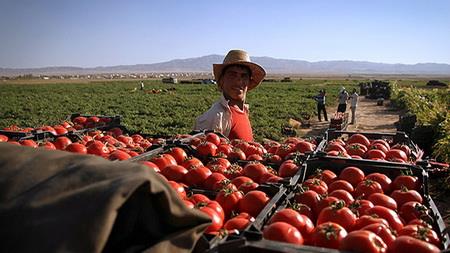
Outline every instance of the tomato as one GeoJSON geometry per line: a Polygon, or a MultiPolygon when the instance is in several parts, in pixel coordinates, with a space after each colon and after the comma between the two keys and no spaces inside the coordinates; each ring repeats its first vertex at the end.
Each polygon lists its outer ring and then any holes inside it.
{"type": "Polygon", "coordinates": [[[408,225],[404,227],[402,227],[404,228],[398,232],[399,236],[405,235],[408,236],[433,244],[438,247],[440,246],[441,242],[438,235],[437,234],[433,229],[419,225],[408,225]]]}
{"type": "Polygon", "coordinates": [[[310,190],[312,190],[318,193],[319,194],[324,194],[328,191],[328,187],[326,183],[325,182],[321,180],[316,178],[311,178],[313,179],[308,179],[303,182],[302,185],[310,190]]]}
{"type": "Polygon", "coordinates": [[[244,192],[242,193],[247,193],[258,188],[259,186],[259,184],[255,182],[251,181],[252,182],[246,182],[242,184],[238,187],[238,190],[244,192]]]}
{"type": "Polygon", "coordinates": [[[346,167],[339,175],[339,179],[345,180],[349,182],[354,187],[355,187],[362,181],[363,181],[365,176],[363,171],[356,167],[346,167]]]}
{"type": "Polygon", "coordinates": [[[316,170],[312,176],[313,178],[317,178],[322,180],[328,185],[335,181],[337,179],[337,175],[333,172],[330,170],[324,169],[326,170],[317,169],[316,170]]]}
{"type": "Polygon", "coordinates": [[[227,179],[223,174],[215,172],[213,172],[203,183],[203,187],[208,190],[213,190],[216,186],[220,182],[227,179]]]}
{"type": "Polygon", "coordinates": [[[192,157],[187,157],[180,165],[186,168],[186,169],[190,169],[194,167],[204,166],[203,165],[203,164],[198,158],[192,157]]]}
{"type": "Polygon", "coordinates": [[[404,151],[407,157],[410,157],[411,153],[411,150],[409,146],[402,144],[397,144],[393,146],[392,149],[398,149],[404,151]]]}
{"type": "Polygon", "coordinates": [[[340,225],[336,223],[332,222],[326,222],[316,226],[311,235],[310,244],[314,246],[329,248],[335,249],[339,249],[340,244],[343,238],[347,237],[347,231],[340,225]]]}
{"type": "Polygon", "coordinates": [[[237,148],[233,148],[231,152],[228,154],[227,158],[231,161],[242,160],[246,160],[246,156],[244,152],[241,149],[237,148]]]}
{"type": "Polygon", "coordinates": [[[206,203],[210,201],[211,201],[208,197],[202,194],[193,194],[187,199],[196,205],[200,203],[206,203]]]}
{"type": "Polygon", "coordinates": [[[184,177],[188,172],[188,170],[182,166],[178,165],[169,165],[161,169],[161,174],[167,178],[169,180],[175,181],[178,182],[182,182],[184,178],[184,177]]]}
{"type": "Polygon", "coordinates": [[[295,145],[293,144],[283,144],[279,146],[276,151],[275,154],[279,156],[283,159],[289,154],[293,152],[295,152],[295,145]]]}
{"type": "Polygon", "coordinates": [[[256,217],[270,200],[268,196],[264,192],[256,190],[254,190],[245,194],[244,198],[239,202],[239,211],[249,213],[251,216],[256,217]]]}
{"type": "Polygon", "coordinates": [[[300,141],[295,145],[295,149],[300,152],[303,153],[310,152],[314,151],[314,145],[312,143],[305,141],[300,141]]]}
{"type": "Polygon", "coordinates": [[[303,245],[304,241],[304,240],[301,234],[298,230],[298,229],[291,225],[285,222],[275,222],[265,227],[263,231],[263,235],[264,239],[270,240],[290,243],[299,245],[303,245]]]}
{"type": "Polygon", "coordinates": [[[325,149],[326,152],[332,151],[336,151],[340,153],[345,153],[347,152],[345,148],[341,145],[337,143],[328,143],[328,144],[325,149]]]}
{"type": "Polygon", "coordinates": [[[223,173],[227,178],[232,179],[243,175],[243,169],[240,165],[236,164],[232,164],[232,165],[223,171],[223,173]]]}
{"type": "Polygon", "coordinates": [[[385,159],[389,161],[395,161],[395,159],[398,159],[403,161],[406,162],[408,161],[408,157],[404,151],[399,149],[391,149],[386,153],[386,157],[385,159]]]}
{"type": "Polygon", "coordinates": [[[336,190],[340,189],[345,190],[348,192],[353,193],[354,189],[352,185],[347,181],[343,180],[337,180],[328,185],[328,191],[331,192],[335,190],[336,190]]]}
{"type": "Polygon", "coordinates": [[[349,205],[349,208],[358,216],[366,215],[368,210],[375,206],[374,205],[374,204],[368,200],[362,199],[358,199],[349,205]]]}
{"type": "Polygon", "coordinates": [[[45,141],[44,143],[39,144],[39,147],[42,147],[48,150],[56,150],[56,148],[53,143],[49,141],[45,141]]]}
{"type": "Polygon", "coordinates": [[[401,189],[403,190],[396,190],[391,193],[391,197],[396,201],[398,206],[400,207],[407,202],[411,201],[415,201],[421,203],[423,202],[423,200],[420,194],[415,190],[409,190],[405,188],[401,189]]]}
{"type": "Polygon", "coordinates": [[[347,140],[347,144],[358,143],[364,145],[366,147],[370,146],[370,142],[368,138],[366,136],[356,133],[358,134],[354,134],[348,138],[350,139],[347,140]]]}
{"type": "Polygon", "coordinates": [[[389,143],[386,140],[382,139],[375,139],[377,140],[373,140],[371,143],[371,145],[380,144],[382,144],[386,149],[387,150],[391,149],[390,148],[390,147],[389,143]]]}
{"type": "Polygon", "coordinates": [[[437,253],[441,252],[439,248],[432,244],[409,236],[398,236],[389,249],[389,252],[411,252],[430,253],[437,253]]]}
{"type": "Polygon", "coordinates": [[[87,153],[90,154],[101,156],[106,156],[109,152],[108,148],[100,141],[96,140],[94,140],[92,141],[87,143],[87,153]]]}
{"type": "Polygon", "coordinates": [[[387,223],[384,219],[380,219],[386,222],[384,223],[378,223],[370,224],[360,229],[370,231],[374,233],[380,237],[386,244],[388,248],[391,247],[391,246],[396,238],[396,237],[390,229],[388,224],[387,223]]]}
{"type": "Polygon", "coordinates": [[[294,226],[295,227],[303,234],[307,231],[305,231],[306,222],[302,215],[296,211],[292,209],[289,208],[285,208],[276,212],[269,220],[268,223],[269,224],[276,222],[285,222],[294,226]]]}
{"type": "Polygon", "coordinates": [[[244,183],[251,182],[249,183],[253,183],[253,180],[251,178],[244,176],[240,176],[235,178],[234,178],[230,181],[235,185],[239,188],[240,185],[244,183]]]}
{"type": "Polygon", "coordinates": [[[371,149],[367,151],[364,156],[368,159],[379,159],[384,160],[386,156],[384,152],[382,150],[376,149],[371,149]]]}
{"type": "Polygon", "coordinates": [[[328,196],[335,197],[339,199],[344,201],[346,205],[347,206],[351,204],[354,200],[353,196],[347,191],[346,190],[338,189],[339,190],[335,190],[328,194],[328,196]]]}
{"type": "Polygon", "coordinates": [[[86,123],[87,119],[86,117],[82,116],[77,116],[79,117],[75,117],[72,121],[73,123],[83,125],[86,123]]]}
{"type": "Polygon", "coordinates": [[[399,214],[407,223],[415,219],[423,219],[430,220],[431,218],[430,214],[430,210],[425,206],[423,204],[416,201],[410,201],[405,203],[400,207],[399,214]]]}
{"type": "Polygon", "coordinates": [[[392,180],[387,176],[385,174],[379,173],[372,173],[368,175],[364,178],[367,179],[372,180],[378,182],[381,186],[384,193],[390,193],[391,189],[392,180]]]}
{"type": "Polygon", "coordinates": [[[206,141],[202,142],[197,146],[197,154],[201,156],[215,156],[217,151],[217,146],[214,144],[210,142],[206,141]]]}
{"type": "Polygon", "coordinates": [[[287,160],[281,164],[279,169],[279,173],[280,177],[291,177],[295,175],[298,171],[299,170],[299,166],[296,164],[295,164],[293,160],[287,160]]]}
{"type": "Polygon", "coordinates": [[[385,153],[389,151],[389,148],[388,148],[384,145],[381,143],[372,143],[370,147],[369,146],[369,150],[377,150],[382,151],[384,156],[383,158],[384,160],[385,154],[385,153]]]}
{"type": "Polygon", "coordinates": [[[210,142],[217,146],[218,145],[221,143],[220,137],[217,134],[213,133],[207,133],[205,137],[206,141],[210,142]]]}
{"type": "Polygon", "coordinates": [[[358,184],[355,189],[354,194],[357,197],[361,197],[366,199],[371,195],[375,193],[383,193],[382,187],[381,186],[378,182],[370,180],[371,179],[365,179],[358,184]]]}
{"type": "Polygon", "coordinates": [[[378,205],[386,207],[395,211],[396,209],[397,211],[397,202],[392,198],[382,193],[374,193],[369,196],[368,199],[370,201],[375,205],[378,205]]]}
{"type": "Polygon", "coordinates": [[[317,217],[320,214],[323,209],[330,206],[335,203],[339,201],[339,199],[335,197],[330,196],[326,196],[319,201],[317,205],[317,209],[315,213],[317,217]]]}
{"type": "Polygon", "coordinates": [[[199,209],[199,210],[205,213],[211,218],[212,222],[212,224],[206,228],[205,233],[209,233],[218,231],[222,228],[223,224],[223,220],[216,211],[209,207],[205,206],[200,208],[199,209]]]}
{"type": "Polygon", "coordinates": [[[58,150],[65,150],[65,149],[68,145],[72,143],[72,142],[68,137],[63,136],[56,138],[56,139],[53,143],[58,150]]]}
{"type": "Polygon", "coordinates": [[[417,177],[405,175],[400,175],[395,178],[392,184],[392,189],[395,190],[401,189],[402,187],[406,187],[407,189],[414,190],[418,190],[420,187],[419,181],[417,177]]]}
{"type": "MultiPolygon", "coordinates": [[[[212,173],[207,167],[203,166],[198,166],[200,167],[195,167],[188,170],[186,174],[184,176],[184,180],[188,186],[198,186],[202,184],[212,173]]],[[[177,165],[178,166],[184,168],[183,166],[177,165]]]]}
{"type": "Polygon", "coordinates": [[[122,150],[115,150],[109,154],[108,159],[111,160],[120,160],[118,161],[126,160],[132,157],[129,154],[122,150]]]}
{"type": "Polygon", "coordinates": [[[420,225],[424,227],[432,228],[431,224],[426,221],[422,219],[412,219],[414,220],[409,221],[407,225],[420,225]]]}
{"type": "Polygon", "coordinates": [[[261,182],[261,178],[264,174],[268,173],[266,166],[259,162],[250,162],[245,165],[243,169],[243,174],[246,176],[250,178],[254,181],[259,183],[261,182]]]}
{"type": "Polygon", "coordinates": [[[140,161],[138,162],[146,166],[156,172],[160,172],[160,170],[158,166],[152,162],[148,161],[140,161]]]}
{"type": "Polygon", "coordinates": [[[349,155],[356,155],[362,157],[366,153],[367,149],[367,147],[359,143],[352,143],[354,144],[350,144],[345,147],[346,150],[349,155]]]}
{"type": "Polygon", "coordinates": [[[323,209],[319,214],[317,220],[317,224],[321,224],[325,222],[334,222],[340,225],[346,229],[347,231],[351,231],[356,221],[356,216],[349,208],[345,207],[345,203],[341,200],[338,201],[330,206],[323,209]]]}
{"type": "Polygon", "coordinates": [[[396,212],[386,207],[382,206],[375,206],[367,210],[367,214],[372,215],[376,215],[381,218],[385,219],[389,224],[389,226],[397,232],[401,230],[403,228],[403,224],[400,218],[396,212]]]}
{"type": "Polygon", "coordinates": [[[168,182],[171,187],[176,191],[178,195],[181,199],[185,199],[186,197],[186,192],[183,186],[174,181],[170,181],[170,179],[168,182]]]}
{"type": "Polygon", "coordinates": [[[389,224],[385,219],[372,216],[368,215],[362,215],[357,219],[353,228],[353,230],[357,230],[362,229],[362,228],[372,224],[383,224],[389,227],[389,224]]]}
{"type": "Polygon", "coordinates": [[[235,230],[233,229],[239,230],[241,231],[246,229],[250,223],[250,220],[245,218],[239,217],[233,217],[226,222],[224,226],[224,229],[229,230],[235,230]]]}
{"type": "Polygon", "coordinates": [[[385,242],[377,235],[371,231],[363,230],[358,230],[349,233],[341,242],[340,246],[340,250],[355,252],[362,253],[383,253],[387,252],[387,246],[385,242]]]}
{"type": "Polygon", "coordinates": [[[231,213],[238,210],[238,205],[239,201],[243,198],[243,196],[242,192],[234,190],[228,189],[230,188],[227,188],[220,190],[215,199],[222,207],[224,211],[225,215],[225,217],[230,217],[231,213]]]}
{"type": "Polygon", "coordinates": [[[54,131],[57,133],[54,135],[64,135],[68,133],[68,130],[64,127],[60,125],[58,125],[54,127],[54,131]]]}
{"type": "Polygon", "coordinates": [[[185,160],[187,158],[187,154],[184,149],[183,149],[179,147],[173,147],[172,149],[171,147],[167,153],[174,157],[175,161],[176,159],[177,164],[181,165],[185,160]]]}
{"type": "Polygon", "coordinates": [[[229,144],[221,144],[217,146],[217,154],[220,155],[224,155],[226,157],[229,155],[232,150],[232,146],[229,144]]]}
{"type": "Polygon", "coordinates": [[[318,193],[314,191],[310,190],[305,190],[307,191],[301,191],[295,194],[294,199],[296,203],[300,203],[306,205],[311,208],[311,210],[315,213],[317,212],[318,208],[318,204],[320,200],[320,197],[318,193]]]}

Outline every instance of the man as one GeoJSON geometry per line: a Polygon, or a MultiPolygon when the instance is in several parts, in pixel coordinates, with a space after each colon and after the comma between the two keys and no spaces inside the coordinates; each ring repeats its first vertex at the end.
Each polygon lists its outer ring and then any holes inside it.
{"type": "Polygon", "coordinates": [[[347,101],[349,98],[348,92],[346,91],[345,87],[342,87],[339,94],[339,103],[338,107],[337,112],[342,112],[344,113],[346,111],[347,101]]]}
{"type": "Polygon", "coordinates": [[[352,117],[351,124],[355,124],[356,122],[356,109],[358,101],[358,99],[359,95],[357,94],[356,89],[353,89],[352,94],[350,96],[352,117]]]}
{"type": "Polygon", "coordinates": [[[222,94],[221,98],[211,106],[212,107],[197,119],[194,128],[196,130],[212,130],[222,133],[230,139],[241,139],[247,141],[253,141],[253,134],[249,117],[249,111],[248,106],[245,102],[247,92],[257,87],[262,81],[266,74],[265,70],[259,65],[252,62],[247,52],[240,50],[230,50],[224,59],[222,64],[213,64],[213,70],[214,76],[217,81],[218,87],[222,94]]]}
{"type": "Polygon", "coordinates": [[[325,90],[320,90],[318,95],[313,98],[317,101],[317,102],[318,120],[321,121],[321,113],[323,110],[324,117],[326,122],[327,120],[328,122],[327,115],[327,114],[325,106],[325,90]]]}

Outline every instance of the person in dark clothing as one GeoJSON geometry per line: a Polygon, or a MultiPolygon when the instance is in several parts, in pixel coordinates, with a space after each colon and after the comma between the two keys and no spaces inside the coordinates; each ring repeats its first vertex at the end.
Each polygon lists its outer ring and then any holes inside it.
{"type": "Polygon", "coordinates": [[[328,121],[327,116],[327,114],[325,104],[325,97],[326,93],[325,90],[320,90],[318,95],[313,98],[317,101],[317,108],[318,116],[318,120],[321,121],[321,112],[323,111],[325,121],[328,121]]]}

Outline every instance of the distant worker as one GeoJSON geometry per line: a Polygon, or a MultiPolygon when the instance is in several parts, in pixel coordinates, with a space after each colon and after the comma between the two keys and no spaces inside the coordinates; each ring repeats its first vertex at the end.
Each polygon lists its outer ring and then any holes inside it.
{"type": "Polygon", "coordinates": [[[144,84],[142,80],[140,83],[140,90],[144,90],[144,84]]]}
{"type": "Polygon", "coordinates": [[[353,91],[351,95],[350,96],[350,103],[352,115],[352,119],[350,124],[356,124],[356,111],[358,100],[359,95],[358,94],[356,91],[356,89],[353,89],[353,91]]]}
{"type": "Polygon", "coordinates": [[[218,85],[218,89],[223,93],[220,99],[213,104],[209,110],[197,118],[195,123],[194,130],[212,130],[222,133],[230,139],[241,139],[247,141],[253,141],[253,133],[249,117],[249,113],[248,104],[245,104],[246,96],[247,92],[257,87],[262,81],[266,74],[265,70],[259,65],[252,62],[247,52],[240,50],[231,50],[225,57],[222,64],[213,64],[213,72],[218,85]]]}
{"type": "Polygon", "coordinates": [[[349,95],[345,88],[346,87],[342,87],[339,94],[338,98],[339,100],[339,104],[337,110],[337,112],[342,112],[342,113],[346,112],[347,102],[348,98],[349,100],[349,95]]]}
{"type": "Polygon", "coordinates": [[[313,98],[316,100],[317,104],[318,120],[321,121],[321,112],[323,111],[325,121],[328,121],[327,117],[326,106],[325,108],[326,93],[324,89],[322,90],[320,90],[318,95],[313,98]]]}

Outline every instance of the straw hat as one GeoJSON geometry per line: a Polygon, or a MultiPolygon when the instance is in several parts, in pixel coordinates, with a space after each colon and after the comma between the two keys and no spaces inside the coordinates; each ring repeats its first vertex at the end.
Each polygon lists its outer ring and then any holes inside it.
{"type": "Polygon", "coordinates": [[[214,76],[217,81],[220,78],[225,67],[229,65],[243,65],[248,67],[251,71],[251,79],[248,88],[250,90],[256,87],[261,83],[264,78],[266,74],[265,70],[259,65],[255,63],[251,62],[250,58],[247,52],[242,50],[230,50],[224,59],[222,64],[213,64],[213,70],[214,76]]]}

